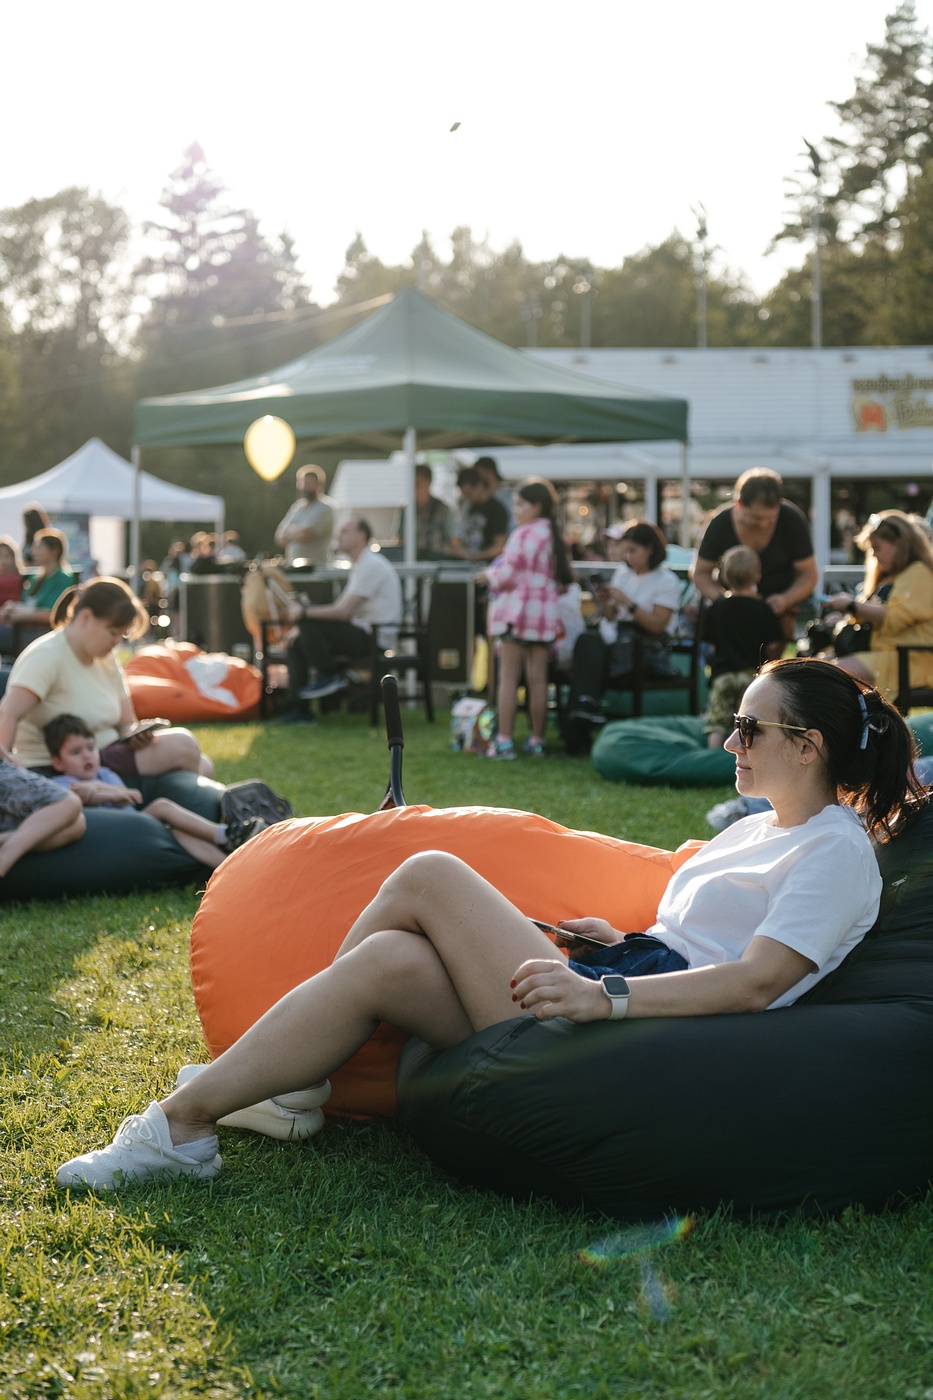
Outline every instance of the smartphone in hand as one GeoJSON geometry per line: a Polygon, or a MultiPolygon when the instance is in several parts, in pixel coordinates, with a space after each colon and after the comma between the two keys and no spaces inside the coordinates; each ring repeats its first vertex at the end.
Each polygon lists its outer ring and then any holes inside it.
{"type": "Polygon", "coordinates": [[[530,921],[538,928],[554,937],[562,947],[569,947],[578,944],[591,948],[605,948],[609,946],[602,940],[563,929],[552,923],[532,918],[530,921]]]}
{"type": "Polygon", "coordinates": [[[171,722],[163,718],[152,718],[139,721],[125,734],[120,737],[117,742],[128,743],[139,736],[157,730],[171,727],[171,722]]]}

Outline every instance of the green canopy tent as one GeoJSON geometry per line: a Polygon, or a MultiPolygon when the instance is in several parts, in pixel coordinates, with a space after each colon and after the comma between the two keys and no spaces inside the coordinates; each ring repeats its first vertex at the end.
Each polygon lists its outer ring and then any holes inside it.
{"type": "MultiPolygon", "coordinates": [[[[141,448],[240,444],[252,421],[269,413],[286,420],[304,447],[336,447],[349,452],[405,448],[410,467],[409,502],[414,502],[414,450],[564,442],[687,440],[687,401],[626,389],[536,361],[478,331],[439,308],[413,288],[406,288],[352,329],[282,368],[254,379],[184,394],[142,400],[136,407],[134,452],[141,448]]],[[[414,559],[415,511],[406,510],[406,559],[414,559]]]]}

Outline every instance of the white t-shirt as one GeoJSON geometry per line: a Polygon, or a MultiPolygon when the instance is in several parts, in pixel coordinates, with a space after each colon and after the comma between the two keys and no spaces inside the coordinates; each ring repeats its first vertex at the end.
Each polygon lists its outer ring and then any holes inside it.
{"type": "Polygon", "coordinates": [[[346,586],[340,597],[352,595],[365,600],[350,619],[355,625],[367,631],[374,624],[399,624],[402,617],[402,590],[398,574],[392,565],[382,554],[366,548],[352,565],[346,586]]]}
{"type": "Polygon", "coordinates": [[[42,728],[60,714],[73,714],[84,720],[94,733],[96,745],[101,749],[117,739],[122,705],[130,695],[122,669],[113,652],[86,665],[79,660],[66,638],[65,628],[41,636],[29,645],[16,660],[7,686],[21,686],[38,696],[39,704],[18,724],[14,751],[27,767],[49,766],[51,759],[42,735],[42,728]]]}
{"type": "Polygon", "coordinates": [[[864,936],[877,916],[882,882],[873,850],[859,819],[850,808],[831,805],[801,825],[784,829],[773,824],[773,811],[752,815],[734,823],[689,859],[671,879],[659,905],[657,923],[647,931],[681,954],[692,968],[738,961],[754,935],[764,935],[799,952],[817,967],[773,1003],[772,1008],[790,1004],[835,968],[864,936]]]}
{"type": "MultiPolygon", "coordinates": [[[[627,565],[623,563],[613,572],[609,585],[617,588],[644,610],[651,611],[656,604],[673,610],[665,630],[670,634],[674,630],[681,597],[681,584],[675,573],[663,566],[639,575],[627,565]]],[[[614,620],[600,619],[599,629],[604,641],[609,645],[616,640],[616,624],[620,621],[633,621],[633,610],[621,608],[614,620]]]]}

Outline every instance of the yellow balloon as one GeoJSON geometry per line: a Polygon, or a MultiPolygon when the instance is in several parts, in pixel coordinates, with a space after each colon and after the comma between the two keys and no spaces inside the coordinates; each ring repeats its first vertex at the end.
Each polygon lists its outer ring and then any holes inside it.
{"type": "Polygon", "coordinates": [[[293,458],[296,447],[296,439],[293,431],[287,422],[272,415],[266,415],[252,422],[244,435],[244,450],[249,463],[264,481],[271,482],[281,475],[293,458]]]}

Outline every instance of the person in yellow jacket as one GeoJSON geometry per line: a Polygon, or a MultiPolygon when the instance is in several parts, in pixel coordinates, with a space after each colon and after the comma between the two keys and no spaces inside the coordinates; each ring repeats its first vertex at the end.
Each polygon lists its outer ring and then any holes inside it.
{"type": "MultiPolygon", "coordinates": [[[[856,678],[874,684],[890,700],[898,693],[898,645],[933,646],[933,546],[921,522],[894,508],[872,516],[854,542],[868,552],[864,581],[854,601],[843,593],[830,598],[829,605],[847,610],[857,622],[871,624],[870,648],[839,659],[838,664],[856,678]]],[[[910,686],[933,686],[933,653],[919,653],[910,657],[910,686]]]]}

